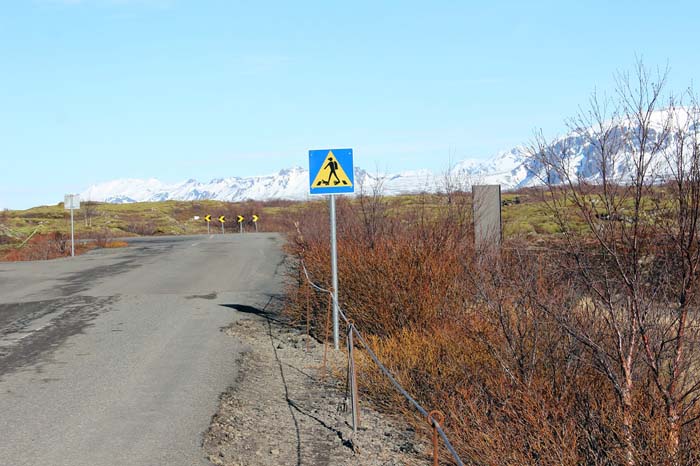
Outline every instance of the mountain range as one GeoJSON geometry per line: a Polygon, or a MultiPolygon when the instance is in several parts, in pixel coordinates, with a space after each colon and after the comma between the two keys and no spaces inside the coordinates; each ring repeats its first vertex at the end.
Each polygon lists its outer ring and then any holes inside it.
{"type": "MultiPolygon", "coordinates": [[[[166,183],[154,178],[148,179],[119,179],[93,185],[80,194],[82,200],[117,203],[147,202],[173,200],[203,200],[207,199],[229,201],[283,199],[302,200],[309,198],[309,171],[300,167],[292,167],[269,175],[250,177],[235,177],[219,178],[204,182],[192,179],[176,183],[166,183]]],[[[420,192],[436,192],[445,188],[448,183],[453,189],[464,188],[477,183],[500,184],[506,189],[514,189],[532,184],[525,163],[527,159],[524,148],[519,147],[510,151],[501,153],[491,161],[463,160],[453,165],[449,171],[438,173],[426,169],[387,174],[373,174],[359,167],[354,169],[355,192],[362,190],[368,192],[381,185],[382,194],[395,195],[420,192]]]]}
{"type": "MultiPolygon", "coordinates": [[[[156,179],[119,179],[91,186],[80,195],[82,200],[118,203],[176,200],[203,200],[207,199],[229,201],[283,199],[304,200],[309,197],[309,172],[301,167],[293,167],[266,176],[219,178],[204,182],[191,179],[177,183],[165,183],[156,179]]],[[[418,170],[382,175],[372,174],[362,168],[354,167],[355,193],[361,190],[369,192],[376,186],[381,186],[382,194],[393,195],[422,192],[436,192],[446,188],[463,189],[473,184],[499,184],[506,190],[540,185],[546,170],[541,164],[529,157],[525,147],[519,146],[508,151],[499,153],[489,161],[468,159],[458,162],[446,173],[436,173],[429,170],[418,170]]],[[[551,142],[557,153],[565,153],[572,175],[594,182],[600,178],[600,170],[595,151],[585,133],[592,129],[582,129],[568,134],[551,142]]],[[[629,151],[621,144],[612,171],[617,178],[624,180],[631,172],[633,165],[629,151]]],[[[652,116],[651,133],[652,140],[660,134],[668,114],[666,110],[657,112],[652,116]]],[[[621,137],[639,130],[631,123],[625,120],[617,124],[613,133],[621,137]]]]}

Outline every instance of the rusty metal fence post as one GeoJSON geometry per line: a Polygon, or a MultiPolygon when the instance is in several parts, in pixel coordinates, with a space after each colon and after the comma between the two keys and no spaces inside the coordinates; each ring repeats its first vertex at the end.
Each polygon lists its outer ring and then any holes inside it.
{"type": "Polygon", "coordinates": [[[305,350],[308,354],[310,345],[310,339],[311,305],[311,295],[313,290],[309,284],[306,288],[305,286],[306,292],[306,341],[305,350]]]}
{"type": "MultiPolygon", "coordinates": [[[[444,447],[449,452],[457,466],[465,466],[459,455],[452,445],[442,427],[444,420],[444,414],[436,410],[429,412],[423,407],[404,389],[381,361],[365,339],[346,315],[342,308],[338,307],[339,316],[347,325],[348,366],[345,405],[347,409],[348,398],[351,398],[353,431],[353,437],[357,432],[360,422],[359,399],[357,385],[357,377],[354,356],[355,335],[360,346],[401,395],[423,416],[425,416],[432,429],[433,457],[433,466],[439,466],[439,438],[442,438],[444,447]]],[[[330,330],[331,312],[335,299],[332,291],[323,288],[312,281],[302,260],[301,264],[306,279],[311,287],[319,292],[329,294],[324,343],[324,369],[327,363],[327,350],[330,330]]]]}
{"type": "Polygon", "coordinates": [[[359,416],[358,396],[356,372],[354,357],[354,342],[353,337],[354,327],[354,323],[349,323],[347,333],[348,357],[348,380],[351,402],[353,437],[356,436],[360,421],[359,416]]]}
{"type": "Polygon", "coordinates": [[[433,458],[433,466],[439,466],[439,454],[438,433],[438,429],[444,421],[444,415],[440,411],[434,410],[429,413],[428,418],[428,422],[432,428],[433,458]]]}

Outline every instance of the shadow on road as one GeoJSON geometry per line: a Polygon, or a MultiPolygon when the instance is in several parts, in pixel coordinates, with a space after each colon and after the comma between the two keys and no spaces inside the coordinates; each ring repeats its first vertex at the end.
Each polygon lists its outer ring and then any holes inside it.
{"type": "Polygon", "coordinates": [[[268,295],[268,300],[262,309],[253,306],[242,304],[221,304],[220,306],[232,309],[247,314],[253,314],[274,322],[287,326],[291,326],[288,320],[284,319],[280,314],[279,309],[281,309],[284,297],[280,295],[268,295]]]}

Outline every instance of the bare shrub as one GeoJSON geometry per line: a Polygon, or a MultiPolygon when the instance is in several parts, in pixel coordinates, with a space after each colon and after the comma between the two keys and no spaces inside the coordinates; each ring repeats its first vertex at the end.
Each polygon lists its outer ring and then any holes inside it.
{"type": "Polygon", "coordinates": [[[158,232],[158,228],[150,221],[142,221],[140,222],[133,222],[129,223],[123,228],[126,232],[135,234],[141,236],[153,236],[158,232]]]}
{"type": "Polygon", "coordinates": [[[357,186],[358,195],[357,198],[364,228],[364,233],[366,241],[370,248],[374,247],[376,237],[382,234],[382,228],[386,224],[385,220],[387,208],[387,204],[384,198],[383,192],[384,188],[384,178],[377,172],[368,186],[362,179],[358,179],[357,186]]]}
{"type": "Polygon", "coordinates": [[[98,231],[91,234],[91,238],[95,244],[99,248],[106,248],[110,247],[110,244],[113,240],[114,235],[109,229],[103,229],[98,231]]]}
{"type": "Polygon", "coordinates": [[[582,344],[589,364],[603,375],[616,396],[624,453],[624,463],[630,465],[652,460],[673,464],[685,463],[688,452],[681,449],[685,427],[695,422],[699,414],[697,404],[700,394],[698,305],[697,301],[700,260],[698,221],[700,217],[700,154],[697,131],[700,124],[696,100],[691,98],[691,107],[677,106],[673,97],[665,104],[661,103],[666,74],[653,75],[639,62],[634,75],[625,74],[618,76],[617,100],[592,98],[590,108],[573,121],[572,128],[591,148],[595,166],[602,175],[596,184],[576,175],[571,168],[572,154],[564,145],[539,138],[532,150],[534,159],[543,166],[549,195],[544,198],[563,235],[559,268],[570,276],[569,286],[581,295],[567,305],[541,306],[566,332],[582,344]],[[622,157],[629,158],[631,165],[620,171],[622,157]],[[663,417],[652,415],[656,411],[664,412],[663,417]]]}
{"type": "MultiPolygon", "coordinates": [[[[425,194],[412,197],[408,208],[387,208],[368,237],[368,205],[344,199],[338,202],[340,300],[344,309],[402,385],[426,407],[446,411],[445,428],[468,464],[547,465],[698,464],[700,433],[700,325],[699,288],[700,266],[700,150],[698,104],[692,96],[684,107],[673,100],[659,113],[665,74],[653,78],[640,63],[635,75],[619,75],[617,98],[608,100],[593,95],[590,109],[571,122],[572,129],[585,142],[602,177],[594,182],[572,175],[572,148],[539,138],[533,146],[533,159],[541,165],[545,189],[529,189],[523,199],[543,201],[551,227],[546,239],[536,244],[505,237],[500,253],[476,258],[468,197],[452,191],[450,198],[425,194]]],[[[327,209],[298,210],[288,251],[304,260],[314,280],[329,289],[330,271],[327,209]]],[[[287,313],[302,323],[309,305],[315,334],[323,339],[328,299],[308,290],[298,267],[290,271],[287,313]]],[[[404,410],[418,428],[426,428],[425,420],[417,419],[370,360],[360,360],[362,394],[387,410],[404,410]]]]}
{"type": "Polygon", "coordinates": [[[64,255],[67,251],[67,244],[68,240],[69,240],[67,236],[60,232],[54,232],[50,237],[50,243],[49,248],[57,250],[59,254],[64,255]]]}
{"type": "Polygon", "coordinates": [[[99,213],[97,208],[99,204],[98,202],[88,200],[81,203],[81,210],[83,214],[85,227],[92,227],[92,221],[94,217],[99,213]]]}
{"type": "MultiPolygon", "coordinates": [[[[62,257],[70,256],[70,248],[68,245],[70,238],[62,232],[54,232],[47,234],[35,234],[23,247],[14,248],[7,251],[2,259],[6,261],[20,261],[47,260],[62,257]]],[[[80,243],[76,243],[75,251],[76,255],[83,253],[91,247],[80,243]]]]}

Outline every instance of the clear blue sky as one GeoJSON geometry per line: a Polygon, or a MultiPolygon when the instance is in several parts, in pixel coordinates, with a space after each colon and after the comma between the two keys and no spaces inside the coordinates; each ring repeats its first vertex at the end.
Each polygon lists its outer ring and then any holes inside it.
{"type": "Polygon", "coordinates": [[[294,1],[266,2],[223,0],[6,0],[0,14],[0,207],[19,208],[61,201],[65,192],[79,192],[94,183],[125,177],[155,177],[165,181],[268,174],[292,166],[306,166],[308,148],[354,147],[356,164],[370,170],[445,169],[450,159],[485,158],[529,140],[535,127],[553,135],[563,131],[563,119],[573,115],[594,88],[611,89],[614,72],[630,69],[638,55],[649,65],[671,66],[671,86],[682,91],[700,74],[700,53],[697,36],[698,3],[624,1],[544,2],[391,1],[294,1]]]}

